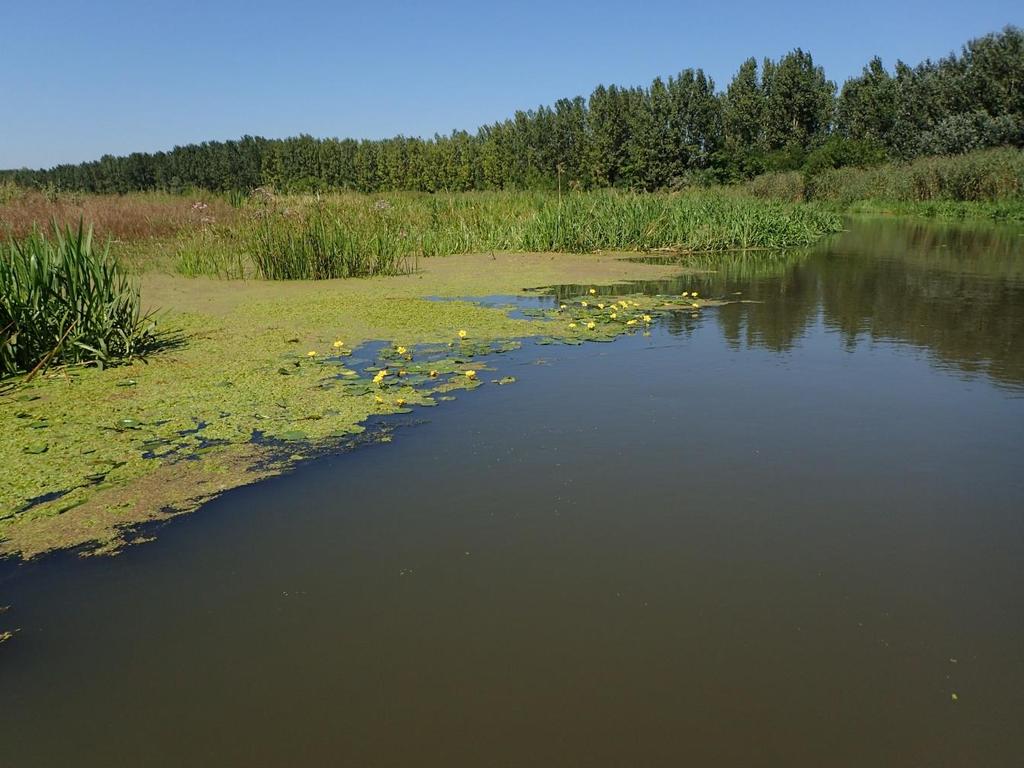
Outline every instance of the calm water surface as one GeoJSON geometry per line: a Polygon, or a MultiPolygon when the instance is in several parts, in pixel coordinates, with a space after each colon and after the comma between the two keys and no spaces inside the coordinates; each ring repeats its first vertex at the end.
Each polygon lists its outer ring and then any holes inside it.
{"type": "Polygon", "coordinates": [[[478,766],[866,766],[1020,766],[1024,758],[1024,241],[1019,230],[858,221],[849,231],[806,255],[729,258],[714,275],[645,287],[757,300],[663,320],[650,335],[576,347],[532,345],[495,359],[499,374],[517,377],[515,386],[488,386],[435,409],[419,411],[393,442],[318,459],[287,476],[235,491],[158,531],[158,540],[107,560],[57,556],[24,566],[0,565],[0,602],[13,605],[0,625],[22,630],[0,650],[0,766],[478,766]]]}

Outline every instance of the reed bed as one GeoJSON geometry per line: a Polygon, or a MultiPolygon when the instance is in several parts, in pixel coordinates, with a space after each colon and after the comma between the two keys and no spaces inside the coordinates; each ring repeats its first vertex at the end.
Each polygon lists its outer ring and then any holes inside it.
{"type": "Polygon", "coordinates": [[[570,196],[562,200],[546,202],[524,232],[523,248],[527,250],[581,252],[601,250],[639,251],[669,249],[691,252],[786,248],[810,244],[826,233],[838,231],[841,222],[832,214],[775,202],[754,201],[735,196],[709,193],[678,195],[641,195],[601,192],[570,196]]]}
{"type": "Polygon", "coordinates": [[[186,241],[180,250],[178,268],[182,273],[236,276],[247,272],[243,260],[250,260],[252,273],[266,279],[319,279],[401,274],[411,271],[419,258],[464,253],[504,251],[587,252],[602,250],[639,251],[670,249],[691,252],[785,248],[806,245],[841,227],[838,217],[829,212],[723,193],[677,194],[643,194],[603,191],[565,194],[496,192],[443,195],[398,193],[382,197],[345,193],[322,197],[262,197],[252,204],[237,227],[211,228],[201,237],[186,241]]]}
{"type": "Polygon", "coordinates": [[[55,224],[49,237],[36,229],[25,238],[10,238],[0,256],[0,377],[35,371],[53,364],[89,363],[103,366],[143,354],[156,344],[157,338],[153,316],[142,312],[138,287],[110,257],[108,247],[98,248],[94,243],[93,232],[80,223],[77,230],[55,224]]]}
{"type": "Polygon", "coordinates": [[[887,201],[891,203],[984,203],[1020,199],[1024,194],[1024,151],[1009,147],[980,150],[959,155],[926,157],[907,163],[891,163],[867,168],[849,167],[825,170],[806,176],[797,172],[765,174],[745,184],[746,191],[755,197],[784,201],[804,200],[846,206],[863,201],[887,201]]]}
{"type": "Polygon", "coordinates": [[[402,274],[415,269],[418,258],[464,253],[506,251],[638,251],[672,249],[689,252],[782,248],[807,245],[840,227],[839,219],[830,213],[775,200],[759,200],[725,190],[675,193],[634,193],[610,190],[583,192],[503,191],[439,194],[404,192],[374,195],[343,191],[322,195],[278,195],[262,188],[249,195],[138,193],[123,195],[81,195],[22,190],[7,184],[0,193],[0,232],[23,241],[41,221],[56,221],[61,227],[82,219],[113,242],[123,262],[142,269],[159,266],[163,254],[172,254],[173,270],[188,276],[210,275],[223,278],[316,279],[402,274]]]}
{"type": "Polygon", "coordinates": [[[390,217],[382,215],[370,222],[351,208],[336,208],[319,201],[302,211],[265,210],[255,217],[247,233],[250,254],[258,274],[265,279],[326,279],[400,274],[412,270],[409,261],[409,233],[390,217]]]}
{"type": "Polygon", "coordinates": [[[167,238],[213,223],[231,223],[238,214],[227,198],[204,193],[181,195],[159,192],[135,193],[120,195],[106,195],[24,189],[3,183],[0,187],[0,234],[24,239],[41,225],[55,221],[61,226],[73,227],[83,220],[91,225],[97,237],[123,242],[134,242],[156,238],[167,238]]]}
{"type": "Polygon", "coordinates": [[[242,279],[253,275],[253,266],[246,252],[246,246],[235,229],[217,226],[205,226],[196,230],[182,233],[177,240],[175,248],[176,259],[174,265],[176,272],[189,277],[210,276],[225,279],[242,279]]]}

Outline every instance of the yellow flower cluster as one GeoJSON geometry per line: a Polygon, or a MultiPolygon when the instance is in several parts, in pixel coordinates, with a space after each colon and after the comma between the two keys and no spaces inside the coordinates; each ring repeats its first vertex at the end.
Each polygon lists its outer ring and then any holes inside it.
{"type": "MultiPolygon", "coordinates": [[[[641,322],[648,326],[653,323],[653,316],[646,313],[631,317],[621,317],[620,313],[640,308],[640,303],[633,300],[622,299],[611,303],[597,302],[592,305],[587,299],[579,299],[579,306],[583,309],[608,310],[607,320],[621,322],[630,327],[634,326],[641,322]]],[[[568,329],[575,331],[582,325],[588,330],[596,330],[597,322],[585,318],[579,319],[574,319],[568,323],[568,329]]],[[[587,291],[591,295],[596,294],[596,289],[591,288],[587,291]]],[[[692,303],[691,305],[694,309],[699,308],[700,304],[692,303]]],[[[566,309],[568,305],[560,304],[559,310],[566,309]]],[[[691,295],[689,292],[684,292],[682,296],[687,297],[691,295]]],[[[691,294],[696,297],[696,293],[691,294]]]]}

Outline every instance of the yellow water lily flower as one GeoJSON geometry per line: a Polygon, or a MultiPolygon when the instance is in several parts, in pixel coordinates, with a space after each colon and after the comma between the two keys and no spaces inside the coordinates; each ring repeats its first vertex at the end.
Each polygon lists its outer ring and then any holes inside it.
{"type": "Polygon", "coordinates": [[[629,326],[635,325],[638,322],[634,319],[629,319],[631,320],[627,320],[626,325],[629,326]]]}
{"type": "Polygon", "coordinates": [[[581,301],[581,306],[585,308],[588,307],[588,302],[586,301],[581,301]]]}
{"type": "Polygon", "coordinates": [[[692,303],[691,306],[694,308],[699,308],[700,306],[700,305],[696,303],[692,303]]]}
{"type": "Polygon", "coordinates": [[[395,402],[395,403],[398,407],[402,407],[406,404],[406,400],[403,398],[397,398],[395,402]]]}
{"type": "Polygon", "coordinates": [[[562,310],[566,309],[568,305],[562,304],[561,303],[559,309],[562,310]]]}
{"type": "Polygon", "coordinates": [[[589,294],[594,295],[596,295],[596,289],[594,288],[590,288],[589,290],[589,294]]]}
{"type": "Polygon", "coordinates": [[[683,292],[682,292],[681,296],[684,298],[688,297],[689,293],[690,292],[685,291],[683,292]]]}
{"type": "Polygon", "coordinates": [[[648,324],[652,322],[652,317],[648,314],[644,314],[642,317],[643,321],[648,324]]]}
{"type": "Polygon", "coordinates": [[[377,372],[373,378],[373,383],[380,384],[384,380],[388,373],[387,369],[382,369],[377,372]]]}
{"type": "Polygon", "coordinates": [[[571,322],[568,327],[571,329],[575,329],[577,328],[577,324],[575,322],[571,322]]]}
{"type": "Polygon", "coordinates": [[[384,399],[379,395],[375,395],[375,402],[378,404],[382,404],[384,403],[384,399]]]}
{"type": "Polygon", "coordinates": [[[697,291],[693,291],[692,293],[692,297],[695,298],[699,297],[698,296],[698,292],[697,291]]]}
{"type": "Polygon", "coordinates": [[[475,370],[467,370],[464,375],[469,379],[472,380],[476,379],[477,374],[475,370]]]}
{"type": "Polygon", "coordinates": [[[460,339],[464,339],[467,338],[468,334],[463,328],[458,331],[458,335],[460,339]]]}
{"type": "Polygon", "coordinates": [[[597,306],[598,308],[603,310],[605,306],[603,303],[598,303],[597,306]]]}
{"type": "Polygon", "coordinates": [[[338,349],[339,349],[344,346],[344,342],[340,340],[337,340],[333,342],[333,348],[338,349]]]}
{"type": "Polygon", "coordinates": [[[396,348],[396,352],[400,355],[402,355],[406,354],[407,350],[404,346],[399,346],[397,347],[396,348]]]}
{"type": "Polygon", "coordinates": [[[593,322],[589,322],[587,323],[587,327],[589,330],[593,330],[595,327],[595,323],[593,322]]]}
{"type": "Polygon", "coordinates": [[[438,376],[438,371],[436,370],[431,370],[428,374],[430,378],[434,378],[438,376]]]}
{"type": "Polygon", "coordinates": [[[310,351],[308,352],[307,353],[307,357],[312,358],[316,357],[318,352],[314,351],[310,351]]]}
{"type": "Polygon", "coordinates": [[[610,318],[613,320],[617,319],[617,314],[616,312],[612,312],[611,314],[610,312],[610,318]]]}

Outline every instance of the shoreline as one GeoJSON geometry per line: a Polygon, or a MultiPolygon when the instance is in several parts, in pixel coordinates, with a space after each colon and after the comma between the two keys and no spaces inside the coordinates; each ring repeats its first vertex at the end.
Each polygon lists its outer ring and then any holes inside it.
{"type": "MultiPolygon", "coordinates": [[[[425,391],[397,378],[378,387],[347,365],[367,342],[380,341],[402,348],[425,344],[449,344],[456,353],[487,354],[491,343],[520,338],[588,339],[626,332],[624,321],[589,330],[542,317],[510,318],[505,308],[481,306],[464,297],[491,295],[540,295],[536,287],[572,284],[604,285],[677,276],[688,271],[684,266],[630,263],[620,254],[476,254],[423,260],[418,273],[394,277],[292,282],[237,281],[144,274],[142,292],[147,303],[169,309],[164,322],[184,333],[185,345],[121,367],[56,371],[0,398],[0,423],[11,437],[0,450],[13,484],[0,492],[0,558],[28,559],[55,550],[85,548],[88,553],[115,553],[135,527],[190,512],[227,490],[288,471],[307,449],[360,434],[367,418],[404,412],[406,405],[430,405],[450,390],[474,388],[482,383],[465,375],[471,368],[457,355],[436,364],[437,386],[425,391]],[[253,442],[254,431],[271,442],[253,442]],[[298,453],[281,450],[294,444],[298,453]]],[[[414,375],[416,360],[398,361],[414,375]]]]}

